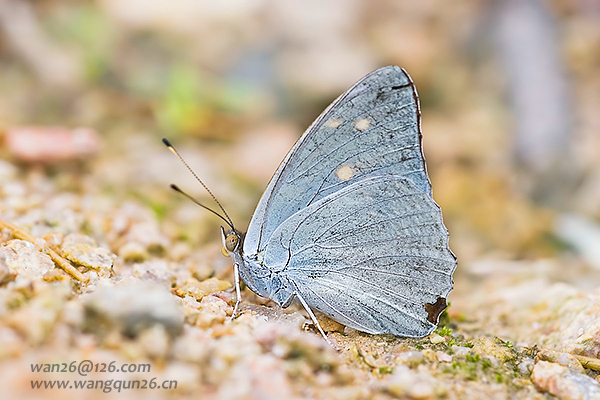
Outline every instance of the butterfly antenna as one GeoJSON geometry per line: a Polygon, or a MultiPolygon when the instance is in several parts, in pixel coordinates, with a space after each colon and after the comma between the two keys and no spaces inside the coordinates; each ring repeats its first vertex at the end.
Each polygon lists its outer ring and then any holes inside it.
{"type": "Polygon", "coordinates": [[[196,204],[205,209],[211,212],[215,215],[222,219],[223,221],[233,229],[234,229],[233,225],[226,219],[221,215],[215,211],[201,203],[197,200],[188,194],[183,191],[177,186],[171,183],[170,187],[175,191],[183,195],[196,204]]]}
{"type": "Polygon", "coordinates": [[[220,208],[223,212],[226,218],[225,218],[211,209],[203,205],[197,201],[193,198],[182,191],[175,185],[170,185],[173,189],[181,193],[197,204],[219,216],[222,219],[233,229],[235,228],[231,219],[227,213],[224,208],[214,195],[198,176],[195,173],[171,144],[167,139],[163,138],[162,140],[169,150],[174,153],[192,174],[195,178],[204,188],[210,195],[220,208]]]}

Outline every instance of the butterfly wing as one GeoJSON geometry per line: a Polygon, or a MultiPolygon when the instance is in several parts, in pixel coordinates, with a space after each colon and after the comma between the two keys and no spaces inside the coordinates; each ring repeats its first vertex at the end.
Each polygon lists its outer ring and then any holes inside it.
{"type": "Polygon", "coordinates": [[[388,175],[363,179],[317,201],[290,217],[276,229],[262,252],[264,264],[277,266],[283,275],[296,286],[296,290],[310,306],[346,325],[368,333],[388,333],[411,337],[422,337],[435,329],[440,314],[446,306],[445,298],[453,287],[452,274],[456,266],[456,259],[448,247],[448,233],[443,223],[440,209],[430,196],[411,180],[404,177],[388,175]]]}
{"type": "Polygon", "coordinates": [[[374,176],[387,175],[405,176],[425,193],[431,196],[431,188],[426,171],[421,145],[420,122],[420,113],[416,91],[408,74],[401,67],[389,66],[375,71],[367,75],[331,104],[306,131],[280,165],[264,193],[250,223],[244,243],[244,253],[255,254],[263,249],[277,227],[290,216],[331,194],[340,190],[362,179],[374,176]]]}

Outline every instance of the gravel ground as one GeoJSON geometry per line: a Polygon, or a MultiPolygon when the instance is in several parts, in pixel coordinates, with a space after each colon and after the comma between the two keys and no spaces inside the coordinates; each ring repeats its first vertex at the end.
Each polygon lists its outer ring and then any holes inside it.
{"type": "Polygon", "coordinates": [[[568,283],[557,283],[565,264],[571,263],[570,276],[579,269],[582,276],[586,268],[573,260],[544,260],[533,263],[488,261],[469,264],[457,276],[457,288],[450,298],[451,304],[435,333],[419,340],[363,334],[320,316],[334,350],[320,337],[298,305],[285,310],[245,290],[241,316],[230,321],[234,299],[230,261],[220,255],[218,236],[204,248],[192,248],[179,233],[160,223],[151,207],[135,201],[120,202],[109,197],[82,195],[60,189],[55,180],[42,173],[21,171],[11,163],[1,162],[2,221],[0,256],[0,386],[6,398],[140,398],[275,399],[290,398],[345,399],[437,398],[458,399],[505,398],[547,398],[547,393],[566,399],[600,399],[600,386],[596,380],[600,345],[600,291],[583,291],[568,283]],[[33,382],[69,380],[69,388],[32,388],[33,382]],[[148,389],[130,389],[131,381],[147,381],[148,389]],[[95,366],[85,373],[83,360],[95,366]],[[149,370],[136,371],[137,365],[147,365],[149,370]],[[87,389],[71,387],[81,381],[87,389]],[[120,371],[124,363],[132,370],[120,371]]]}

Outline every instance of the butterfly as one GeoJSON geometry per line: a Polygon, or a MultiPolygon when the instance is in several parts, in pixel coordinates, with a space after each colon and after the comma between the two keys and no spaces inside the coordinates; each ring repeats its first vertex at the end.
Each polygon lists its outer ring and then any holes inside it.
{"type": "Polygon", "coordinates": [[[215,212],[229,225],[229,229],[220,228],[224,250],[233,260],[237,300],[233,315],[237,314],[241,298],[240,277],[253,292],[287,308],[295,298],[301,303],[322,335],[328,340],[313,311],[317,310],[344,325],[371,334],[390,334],[406,337],[424,337],[436,328],[453,283],[452,275],[457,265],[455,256],[449,247],[449,235],[442,218],[441,209],[433,199],[422,147],[419,100],[414,83],[403,68],[388,66],[369,73],[339,97],[317,118],[296,143],[275,172],[256,208],[246,233],[237,230],[222,206],[226,218],[215,212]]]}

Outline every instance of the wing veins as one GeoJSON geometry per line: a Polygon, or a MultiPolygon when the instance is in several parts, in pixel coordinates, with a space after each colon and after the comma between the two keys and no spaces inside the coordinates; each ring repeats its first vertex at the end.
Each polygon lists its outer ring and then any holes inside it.
{"type": "MultiPolygon", "coordinates": [[[[354,268],[350,266],[345,266],[337,270],[311,269],[298,269],[298,270],[321,271],[339,274],[340,275],[349,277],[357,280],[360,282],[366,283],[370,286],[376,287],[380,289],[385,293],[391,296],[396,296],[406,301],[415,305],[421,305],[421,304],[399,294],[390,291],[374,284],[373,284],[366,280],[357,278],[353,275],[340,271],[343,269],[350,268],[354,268]]],[[[439,294],[430,291],[419,289],[423,292],[435,296],[439,296],[439,294]]],[[[396,276],[400,276],[408,278],[407,276],[391,273],[388,275],[396,276]]],[[[319,277],[318,279],[324,280],[328,281],[329,280],[319,277]]],[[[376,270],[376,272],[383,272],[385,271],[376,270]]],[[[428,282],[427,280],[423,280],[424,282],[428,282]]]]}
{"type": "MultiPolygon", "coordinates": [[[[350,247],[350,246],[354,247],[366,245],[380,242],[380,240],[372,240],[368,241],[355,243],[350,244],[352,245],[326,246],[321,244],[315,243],[314,246],[325,249],[334,249],[350,247]]],[[[416,238],[420,238],[440,236],[436,234],[426,234],[424,235],[402,236],[398,236],[388,239],[388,243],[401,239],[416,238]]],[[[429,248],[438,249],[435,247],[428,247],[428,246],[424,248],[429,248]]],[[[410,248],[414,248],[412,245],[410,248]]],[[[423,248],[422,246],[418,248],[423,248]]]]}
{"type": "MultiPolygon", "coordinates": [[[[451,261],[442,258],[425,256],[400,255],[393,255],[389,256],[382,256],[370,257],[366,259],[353,264],[353,266],[357,266],[362,263],[379,259],[388,258],[392,258],[411,259],[426,259],[434,261],[440,261],[446,263],[451,261]]],[[[444,275],[451,276],[451,272],[450,274],[445,271],[436,269],[437,268],[432,268],[428,266],[420,266],[426,269],[440,273],[444,275]]],[[[412,247],[414,248],[421,249],[421,247],[412,247]]]]}
{"type": "MultiPolygon", "coordinates": [[[[403,274],[396,272],[385,270],[376,269],[363,266],[353,265],[344,265],[336,270],[329,270],[321,268],[295,268],[292,270],[307,271],[318,271],[327,272],[338,271],[351,268],[371,272],[378,273],[406,278],[414,278],[409,275],[403,274]]],[[[434,281],[427,279],[419,279],[420,281],[428,283],[435,283],[434,281]]],[[[424,290],[424,292],[434,295],[438,295],[437,293],[429,292],[424,290]]],[[[386,265],[387,266],[392,266],[394,263],[386,265]]]]}
{"type": "MultiPolygon", "coordinates": [[[[361,260],[351,265],[355,267],[360,264],[379,259],[388,258],[413,259],[425,259],[435,261],[439,261],[445,263],[449,263],[450,261],[442,258],[425,256],[401,255],[384,255],[386,256],[369,257],[363,260],[361,260]]],[[[447,273],[446,271],[433,268],[428,266],[422,265],[421,267],[425,269],[440,273],[444,275],[451,276],[451,273],[447,273]]],[[[293,257],[300,253],[304,251],[311,247],[306,247],[293,254],[293,257]]],[[[431,249],[424,247],[411,247],[411,249],[431,249]]],[[[289,270],[296,270],[293,267],[289,270]]],[[[346,247],[352,247],[351,245],[346,247]]]]}
{"type": "MultiPolygon", "coordinates": [[[[334,238],[344,234],[352,233],[353,232],[364,227],[368,227],[376,225],[382,222],[388,222],[392,220],[402,218],[409,217],[417,215],[424,214],[424,212],[417,212],[411,213],[404,214],[385,220],[376,222],[372,224],[368,225],[361,226],[347,231],[342,232],[331,237],[334,238]]],[[[323,233],[317,237],[314,241],[314,243],[318,242],[327,231],[334,227],[338,224],[347,218],[342,218],[332,225],[325,229],[323,233]]],[[[367,209],[371,205],[380,203],[381,201],[374,203],[372,203],[366,206],[355,211],[354,213],[367,209]]],[[[392,197],[391,200],[402,198],[402,197],[392,197]]],[[[401,229],[403,230],[410,227],[406,227],[401,229]]],[[[421,226],[420,224],[415,226],[421,226]]],[[[423,226],[428,225],[424,224],[423,226]]]]}
{"type": "MultiPolygon", "coordinates": [[[[417,215],[426,214],[423,212],[416,212],[418,213],[405,214],[391,218],[380,221],[375,222],[371,224],[365,225],[351,229],[329,237],[328,239],[335,239],[358,231],[362,229],[369,228],[377,225],[381,223],[391,222],[392,221],[403,218],[417,215]]],[[[433,225],[437,223],[437,222],[432,222],[420,224],[413,225],[400,228],[398,231],[404,230],[417,227],[422,227],[430,225],[433,225]]]]}
{"type": "MultiPolygon", "coordinates": [[[[374,168],[367,172],[370,174],[376,171],[407,161],[419,158],[421,157],[411,157],[411,158],[391,163],[387,165],[374,168]]],[[[405,177],[405,176],[420,172],[424,172],[423,168],[418,169],[406,172],[401,175],[397,175],[395,176],[405,177]]],[[[324,188],[320,187],[319,192],[325,191],[340,185],[344,184],[344,182],[339,182],[324,188]]],[[[311,198],[311,203],[315,199],[317,195],[316,195],[311,198]]]]}
{"type": "MultiPolygon", "coordinates": [[[[419,317],[399,308],[394,305],[367,292],[359,290],[349,286],[347,286],[331,280],[321,278],[320,281],[327,282],[333,286],[338,288],[345,289],[359,293],[363,293],[372,299],[385,304],[411,318],[420,322],[424,322],[419,317]]],[[[358,280],[378,288],[388,295],[394,296],[397,295],[393,293],[369,283],[368,281],[358,280]]],[[[365,307],[370,308],[375,311],[384,316],[390,321],[395,323],[396,321],[390,319],[390,317],[378,310],[372,308],[365,304],[361,302],[365,307]]],[[[421,305],[421,304],[407,299],[402,296],[398,296],[401,298],[406,300],[410,303],[417,305],[421,305]]],[[[354,297],[352,298],[359,303],[360,301],[354,297]]],[[[347,291],[345,294],[351,297],[347,291]]]]}
{"type": "MultiPolygon", "coordinates": [[[[320,210],[331,202],[338,199],[342,198],[341,194],[340,196],[331,198],[324,202],[312,213],[307,215],[297,226],[294,232],[290,237],[290,244],[288,248],[291,248],[291,241],[293,240],[296,233],[301,225],[309,218],[315,213],[320,210]]],[[[383,199],[377,202],[371,203],[368,206],[358,210],[359,211],[366,209],[370,206],[374,205],[390,200],[402,198],[404,197],[417,195],[417,193],[410,193],[404,195],[391,197],[386,199],[383,199]]],[[[344,218],[332,225],[329,229],[349,216],[345,216],[344,218]]],[[[353,192],[349,192],[342,194],[345,196],[350,194],[353,192]]],[[[350,214],[356,213],[356,211],[352,211],[350,214]]]]}

